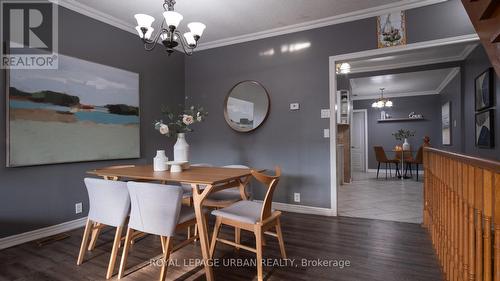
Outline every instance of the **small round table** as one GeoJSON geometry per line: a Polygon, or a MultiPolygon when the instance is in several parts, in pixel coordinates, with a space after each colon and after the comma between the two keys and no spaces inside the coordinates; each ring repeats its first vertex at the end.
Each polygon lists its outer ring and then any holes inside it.
{"type": "Polygon", "coordinates": [[[403,180],[405,179],[409,179],[411,177],[406,176],[406,170],[403,176],[402,170],[404,169],[404,162],[406,157],[404,156],[409,155],[409,158],[413,158],[413,150],[399,150],[393,149],[392,152],[395,153],[397,159],[398,155],[400,155],[401,164],[401,168],[400,175],[397,177],[400,178],[403,180]]]}

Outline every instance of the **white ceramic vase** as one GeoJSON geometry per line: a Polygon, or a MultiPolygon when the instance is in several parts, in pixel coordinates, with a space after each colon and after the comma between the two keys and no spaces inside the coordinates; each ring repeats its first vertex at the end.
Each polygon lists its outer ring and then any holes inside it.
{"type": "Polygon", "coordinates": [[[185,137],[185,133],[178,133],[177,138],[177,140],[174,146],[174,161],[189,161],[189,145],[186,141],[185,137]]]}
{"type": "Polygon", "coordinates": [[[153,165],[154,171],[165,171],[167,170],[167,166],[166,161],[167,163],[168,159],[165,154],[165,151],[163,150],[157,150],[157,153],[153,160],[153,165]]]}
{"type": "Polygon", "coordinates": [[[403,146],[403,150],[405,151],[409,151],[410,149],[410,143],[409,145],[408,141],[406,137],[404,140],[403,146]]]}

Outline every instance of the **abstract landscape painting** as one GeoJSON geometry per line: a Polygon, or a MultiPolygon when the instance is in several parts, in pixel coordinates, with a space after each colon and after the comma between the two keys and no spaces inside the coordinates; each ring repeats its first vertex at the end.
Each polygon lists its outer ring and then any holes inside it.
{"type": "Polygon", "coordinates": [[[134,158],[140,157],[139,74],[62,55],[59,55],[59,70],[10,70],[8,77],[7,120],[7,165],[11,167],[86,161],[134,158]]]}

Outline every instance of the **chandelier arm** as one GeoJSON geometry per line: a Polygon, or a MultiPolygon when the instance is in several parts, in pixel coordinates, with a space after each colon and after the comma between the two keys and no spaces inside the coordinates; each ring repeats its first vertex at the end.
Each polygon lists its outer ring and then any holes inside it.
{"type": "Polygon", "coordinates": [[[177,30],[174,33],[179,39],[185,54],[189,56],[190,56],[193,54],[193,50],[195,49],[197,45],[193,46],[195,47],[190,47],[189,45],[182,34],[177,30]]]}
{"type": "Polygon", "coordinates": [[[153,37],[155,38],[151,39],[142,39],[144,44],[144,47],[146,51],[151,51],[155,48],[158,43],[158,40],[163,33],[167,32],[169,31],[163,28],[153,37]]]}

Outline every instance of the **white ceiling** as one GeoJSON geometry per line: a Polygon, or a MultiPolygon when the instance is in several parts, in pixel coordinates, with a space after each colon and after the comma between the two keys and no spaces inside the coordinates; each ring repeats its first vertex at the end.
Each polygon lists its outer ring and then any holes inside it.
{"type": "MultiPolygon", "coordinates": [[[[193,21],[200,21],[207,25],[206,31],[200,42],[200,49],[243,42],[277,35],[302,30],[383,14],[390,10],[407,9],[438,3],[447,0],[216,0],[177,0],[175,10],[183,15],[184,19],[181,25],[181,31],[186,29],[186,23],[193,21]]],[[[76,11],[114,25],[131,32],[135,32],[134,27],[136,23],[133,16],[137,13],[145,13],[156,17],[154,27],[161,23],[163,8],[162,9],[163,0],[58,0],[59,4],[76,11]]]]}
{"type": "Polygon", "coordinates": [[[438,63],[454,61],[463,61],[478,44],[477,42],[465,42],[467,43],[450,44],[436,47],[405,51],[387,55],[372,57],[366,57],[354,60],[347,61],[351,66],[351,73],[356,73],[374,71],[385,69],[391,69],[421,65],[435,64],[438,63]]]}
{"type": "Polygon", "coordinates": [[[452,80],[459,71],[459,68],[447,68],[445,69],[440,69],[424,71],[375,76],[368,77],[354,78],[349,80],[352,88],[353,99],[370,99],[380,97],[380,88],[385,88],[384,96],[389,97],[414,96],[419,95],[439,94],[444,87],[452,80]]]}

